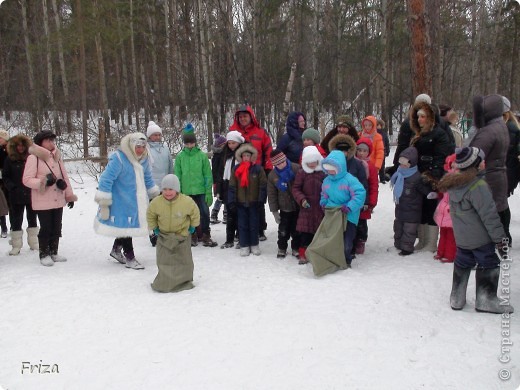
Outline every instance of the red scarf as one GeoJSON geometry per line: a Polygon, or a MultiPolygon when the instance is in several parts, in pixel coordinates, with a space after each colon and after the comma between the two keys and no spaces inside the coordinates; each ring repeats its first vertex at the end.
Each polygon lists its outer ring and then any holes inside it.
{"type": "Polygon", "coordinates": [[[235,172],[235,175],[237,179],[239,179],[240,183],[240,187],[247,187],[249,183],[249,169],[252,164],[250,161],[242,161],[237,168],[235,172]]]}

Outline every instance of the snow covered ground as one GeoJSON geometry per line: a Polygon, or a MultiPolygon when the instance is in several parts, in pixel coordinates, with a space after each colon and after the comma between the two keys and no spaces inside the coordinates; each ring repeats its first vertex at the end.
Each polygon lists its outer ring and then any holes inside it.
{"type": "MultiPolygon", "coordinates": [[[[312,265],[298,266],[296,258],[276,259],[276,224],[269,213],[268,241],[261,243],[262,255],[241,258],[236,249],[194,247],[196,289],[174,294],[161,294],[151,291],[150,284],[156,275],[155,250],[146,238],[134,239],[136,256],[147,268],[141,271],[129,270],[108,257],[113,239],[95,235],[92,226],[96,205],[93,200],[97,185],[91,177],[72,172],[72,177],[81,182],[73,185],[79,200],[73,210],[65,209],[60,253],[70,260],[48,268],[39,265],[37,253],[24,247],[20,256],[8,256],[8,239],[0,239],[0,389],[314,389],[516,389],[520,383],[520,327],[516,312],[508,321],[499,316],[474,312],[475,278],[470,278],[467,307],[458,313],[450,309],[449,302],[453,266],[434,261],[431,253],[420,253],[404,258],[386,250],[392,246],[393,202],[388,184],[380,186],[380,202],[371,221],[366,253],[354,261],[353,268],[318,279],[312,275],[312,265]],[[46,365],[55,372],[45,374],[46,365]]],[[[510,232],[519,244],[511,251],[513,262],[505,283],[511,283],[511,303],[520,310],[520,232],[520,197],[516,193],[510,200],[513,218],[510,232]]],[[[225,224],[213,225],[213,238],[220,244],[224,242],[225,224]]]]}

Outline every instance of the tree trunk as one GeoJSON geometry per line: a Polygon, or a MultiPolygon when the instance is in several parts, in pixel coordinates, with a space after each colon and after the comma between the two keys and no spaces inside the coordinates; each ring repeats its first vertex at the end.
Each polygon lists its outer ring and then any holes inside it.
{"type": "Polygon", "coordinates": [[[426,27],[425,4],[425,0],[410,0],[407,2],[408,8],[408,22],[411,39],[411,71],[412,91],[414,96],[423,93],[432,95],[432,80],[428,65],[426,60],[427,56],[427,50],[429,45],[426,27]]]}
{"type": "Polygon", "coordinates": [[[197,3],[199,37],[200,57],[200,61],[202,70],[202,74],[204,95],[204,99],[207,112],[208,145],[212,145],[212,138],[213,132],[212,121],[213,111],[210,102],[209,79],[209,75],[208,52],[207,47],[208,43],[206,39],[205,31],[205,19],[202,7],[202,1],[198,0],[197,3]]]}
{"type": "Polygon", "coordinates": [[[165,0],[164,3],[165,25],[165,33],[166,37],[165,41],[166,49],[166,65],[167,87],[167,93],[169,109],[169,124],[173,126],[174,120],[173,88],[172,65],[173,59],[172,50],[174,43],[172,39],[170,27],[170,9],[169,0],[165,0]]]}
{"type": "Polygon", "coordinates": [[[382,67],[382,83],[381,87],[382,103],[382,117],[386,124],[390,135],[392,133],[392,108],[390,103],[391,93],[391,85],[390,81],[391,73],[391,63],[392,59],[391,54],[391,37],[393,33],[393,2],[388,0],[382,0],[382,13],[383,17],[382,30],[383,60],[382,67]]]}
{"type": "Polygon", "coordinates": [[[116,7],[116,14],[118,34],[119,45],[121,50],[121,57],[122,79],[125,102],[127,114],[128,115],[127,122],[130,126],[133,123],[132,118],[132,107],[130,96],[128,77],[128,69],[127,64],[128,60],[126,54],[125,46],[122,32],[121,27],[121,20],[119,11],[116,7]]]}
{"type": "Polygon", "coordinates": [[[140,110],[139,98],[138,87],[138,74],[136,54],[135,50],[134,33],[134,25],[133,21],[134,19],[133,0],[129,0],[130,2],[130,28],[131,50],[131,57],[133,77],[133,83],[134,105],[135,119],[136,127],[136,131],[140,132],[140,122],[139,118],[140,110]]]}
{"type": "MultiPolygon", "coordinates": [[[[320,22],[319,18],[320,10],[320,0],[314,0],[315,10],[313,18],[313,22],[315,30],[313,35],[315,40],[312,46],[312,69],[313,79],[312,83],[313,115],[313,127],[318,130],[319,120],[319,97],[318,93],[319,89],[318,80],[318,59],[317,50],[319,46],[318,40],[320,28],[320,22]]],[[[342,69],[338,69],[338,73],[342,73],[342,69]]]]}
{"type": "Polygon", "coordinates": [[[82,119],[83,141],[83,157],[85,158],[89,157],[88,135],[88,129],[87,125],[88,117],[87,101],[86,88],[86,66],[85,62],[86,60],[84,36],[83,27],[83,18],[81,4],[81,0],[76,0],[76,6],[79,38],[80,50],[80,91],[81,97],[82,119]]]}
{"type": "Polygon", "coordinates": [[[143,63],[141,61],[140,63],[140,72],[142,88],[143,97],[144,115],[145,115],[143,128],[144,127],[145,129],[147,125],[150,118],[148,101],[149,101],[148,95],[148,91],[145,72],[143,63]]]}
{"type": "Polygon", "coordinates": [[[151,89],[150,87],[150,92],[152,93],[152,97],[151,101],[154,115],[159,116],[159,111],[162,111],[162,107],[157,107],[156,101],[156,97],[160,97],[161,95],[159,80],[158,75],[157,56],[157,52],[155,38],[155,32],[153,27],[156,23],[154,11],[154,7],[151,6],[151,3],[147,3],[148,12],[147,13],[147,19],[149,27],[149,32],[151,46],[152,68],[152,76],[153,84],[151,89]],[[154,20],[152,20],[152,13],[154,17],[154,20]]]}
{"type": "Polygon", "coordinates": [[[425,2],[426,8],[425,18],[427,35],[426,52],[427,64],[432,81],[432,95],[437,103],[441,103],[442,96],[441,92],[442,78],[442,53],[443,47],[440,43],[439,38],[439,26],[441,26],[440,14],[441,2],[438,0],[429,0],[425,2]]]}
{"type": "Polygon", "coordinates": [[[472,54],[472,64],[471,73],[470,92],[467,103],[471,105],[472,98],[476,95],[478,90],[480,90],[480,82],[482,79],[479,75],[480,54],[481,52],[480,45],[481,47],[481,29],[476,26],[482,25],[481,24],[485,7],[481,6],[479,11],[477,13],[477,2],[475,1],[472,7],[472,41],[471,41],[473,49],[472,54]]]}
{"type": "Polygon", "coordinates": [[[280,119],[278,130],[276,136],[276,141],[278,141],[285,130],[285,126],[286,120],[290,110],[290,106],[292,94],[292,90],[295,77],[296,73],[296,67],[298,66],[294,62],[291,67],[290,75],[288,81],[286,90],[285,97],[283,104],[283,111],[282,115],[280,119]]]}
{"type": "MultiPolygon", "coordinates": [[[[101,40],[101,34],[98,28],[95,35],[95,40],[96,54],[98,69],[99,93],[101,107],[105,124],[104,128],[106,135],[106,137],[110,138],[110,124],[108,112],[108,102],[106,84],[106,79],[104,65],[103,50],[101,40]]],[[[97,11],[98,7],[97,0],[94,0],[93,14],[94,20],[97,20],[97,11]]]]}
{"type": "Polygon", "coordinates": [[[42,0],[43,22],[44,31],[46,46],[46,55],[47,77],[47,95],[49,107],[48,107],[52,112],[55,109],[54,104],[53,78],[52,56],[51,55],[52,53],[50,39],[49,23],[48,18],[47,0],[42,0]]]}
{"type": "Polygon", "coordinates": [[[21,9],[22,15],[22,22],[24,39],[25,47],[25,53],[27,61],[28,73],[28,79],[31,99],[32,101],[30,105],[31,119],[31,124],[33,131],[37,131],[40,129],[39,118],[39,100],[36,94],[35,85],[35,77],[34,68],[31,51],[30,50],[30,42],[27,18],[27,0],[20,0],[21,9]]]}

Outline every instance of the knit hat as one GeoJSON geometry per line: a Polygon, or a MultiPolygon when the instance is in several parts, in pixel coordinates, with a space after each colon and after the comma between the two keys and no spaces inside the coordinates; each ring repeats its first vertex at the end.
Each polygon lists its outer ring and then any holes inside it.
{"type": "Polygon", "coordinates": [[[469,168],[473,166],[477,166],[485,157],[484,152],[478,148],[474,147],[465,147],[461,148],[457,148],[456,151],[456,160],[455,158],[456,167],[461,170],[469,168]]]}
{"type": "Polygon", "coordinates": [[[54,139],[56,138],[56,134],[49,130],[43,130],[36,134],[34,138],[34,143],[38,145],[40,147],[44,139],[54,139]]]}
{"type": "Polygon", "coordinates": [[[8,141],[10,137],[9,138],[9,133],[5,130],[4,129],[0,129],[0,138],[5,139],[3,140],[8,141]]]}
{"type": "Polygon", "coordinates": [[[229,131],[226,135],[226,140],[229,141],[234,141],[238,143],[244,143],[245,141],[244,137],[243,137],[239,131],[233,130],[231,131],[229,131]]]}
{"type": "Polygon", "coordinates": [[[162,136],[162,129],[153,121],[149,121],[146,134],[148,138],[152,135],[158,133],[160,133],[162,136]]]}
{"type": "Polygon", "coordinates": [[[168,174],[162,179],[161,184],[161,190],[167,189],[171,189],[177,191],[175,192],[180,192],[180,182],[177,176],[173,174],[168,174]]]}
{"type": "Polygon", "coordinates": [[[345,115],[340,115],[337,119],[337,126],[343,125],[349,127],[354,127],[352,119],[349,116],[345,115]]]}
{"type": "Polygon", "coordinates": [[[424,94],[419,94],[415,99],[415,104],[419,103],[420,102],[426,102],[427,104],[431,104],[431,98],[429,95],[422,93],[424,94]]]}
{"type": "Polygon", "coordinates": [[[320,142],[320,135],[319,131],[313,128],[307,128],[302,134],[302,140],[308,139],[312,140],[315,144],[319,144],[320,142]]]}
{"type": "Polygon", "coordinates": [[[194,133],[194,128],[192,124],[190,123],[188,123],[183,130],[183,140],[184,144],[191,143],[196,143],[196,137],[194,133]]]}
{"type": "Polygon", "coordinates": [[[277,149],[276,149],[271,152],[271,154],[270,159],[273,166],[276,166],[286,161],[286,156],[281,150],[277,149]]]}
{"type": "Polygon", "coordinates": [[[503,108],[503,113],[509,112],[511,109],[511,104],[509,100],[509,99],[504,96],[502,96],[503,108]]]}
{"type": "Polygon", "coordinates": [[[227,139],[221,135],[217,133],[215,133],[214,136],[214,142],[213,146],[217,148],[218,148],[224,145],[227,141],[227,139]]]}

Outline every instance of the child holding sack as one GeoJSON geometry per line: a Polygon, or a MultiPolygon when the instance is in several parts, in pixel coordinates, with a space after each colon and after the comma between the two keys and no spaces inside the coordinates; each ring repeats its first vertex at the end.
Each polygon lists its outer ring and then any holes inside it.
{"type": "Polygon", "coordinates": [[[151,285],[152,289],[158,292],[176,292],[193,288],[193,272],[194,266],[192,256],[190,237],[200,222],[200,213],[197,205],[192,198],[180,193],[180,183],[178,177],[172,174],[168,174],[163,179],[161,183],[162,196],[155,197],[150,204],[147,211],[147,221],[149,229],[158,237],[156,250],[158,273],[154,281],[151,285]]]}

